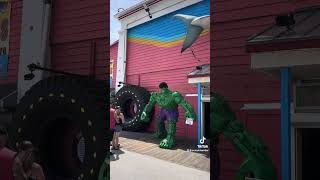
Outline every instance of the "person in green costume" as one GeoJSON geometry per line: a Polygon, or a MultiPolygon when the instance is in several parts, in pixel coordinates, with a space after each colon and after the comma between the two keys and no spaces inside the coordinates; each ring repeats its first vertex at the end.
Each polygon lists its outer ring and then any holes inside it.
{"type": "Polygon", "coordinates": [[[176,129],[176,124],[178,120],[179,115],[178,106],[179,105],[183,107],[185,111],[185,118],[189,119],[196,120],[196,115],[193,108],[183,97],[179,92],[175,91],[174,92],[168,89],[167,83],[163,82],[159,84],[160,93],[152,92],[149,102],[145,107],[141,115],[141,120],[145,122],[150,122],[150,113],[157,102],[161,108],[160,114],[157,120],[157,130],[154,136],[159,139],[161,139],[160,148],[170,149],[176,145],[175,137],[176,129]],[[167,120],[168,122],[168,131],[166,130],[164,121],[167,120]]]}
{"type": "Polygon", "coordinates": [[[219,136],[223,135],[223,136],[233,144],[236,150],[242,154],[245,158],[238,171],[236,176],[236,180],[244,180],[249,177],[250,178],[265,180],[277,180],[276,170],[274,165],[271,159],[268,154],[266,146],[261,139],[250,133],[239,120],[237,120],[235,113],[231,109],[227,102],[225,101],[224,97],[216,93],[215,92],[211,98],[210,112],[210,122],[211,136],[216,147],[218,143],[219,136]]]}

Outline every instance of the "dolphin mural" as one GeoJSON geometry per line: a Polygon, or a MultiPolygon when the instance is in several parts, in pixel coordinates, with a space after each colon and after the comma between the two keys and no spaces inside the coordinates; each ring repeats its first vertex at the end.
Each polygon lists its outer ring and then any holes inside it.
{"type": "Polygon", "coordinates": [[[182,47],[181,52],[182,53],[192,45],[199,37],[202,32],[207,29],[210,29],[210,16],[208,15],[198,17],[189,15],[179,14],[177,14],[173,16],[173,17],[182,21],[187,25],[187,32],[185,40],[182,47]]]}

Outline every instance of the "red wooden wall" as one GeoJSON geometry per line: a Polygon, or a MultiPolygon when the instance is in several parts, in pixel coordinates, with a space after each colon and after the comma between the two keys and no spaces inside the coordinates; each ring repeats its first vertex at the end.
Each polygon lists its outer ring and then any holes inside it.
{"type": "MultiPolygon", "coordinates": [[[[109,1],[99,0],[84,1],[72,0],[55,0],[53,3],[53,10],[51,28],[52,66],[54,68],[70,72],[84,74],[94,73],[99,79],[106,79],[106,68],[109,52],[109,30],[109,1]]],[[[8,76],[8,80],[0,80],[0,84],[16,83],[17,79],[20,48],[20,40],[22,13],[22,0],[12,0],[10,31],[10,42],[8,76]]]]}
{"type": "MultiPolygon", "coordinates": [[[[186,76],[186,72],[190,72],[194,69],[191,67],[192,68],[184,69],[180,70],[181,74],[176,75],[171,73],[169,73],[165,75],[166,77],[171,76],[173,77],[166,79],[171,80],[174,78],[176,78],[180,79],[180,82],[173,83],[169,83],[171,89],[172,86],[172,89],[180,88],[183,92],[188,93],[196,93],[196,89],[191,86],[187,85],[186,84],[187,80],[186,76]]],[[[192,126],[186,126],[184,123],[184,117],[183,119],[184,110],[180,108],[179,110],[180,116],[180,120],[177,124],[177,134],[181,136],[185,136],[193,138],[197,138],[197,123],[196,123],[192,126]]],[[[161,82],[155,83],[155,79],[160,76],[163,76],[164,72],[154,72],[152,73],[148,73],[141,75],[140,76],[140,85],[149,89],[149,90],[158,91],[158,84],[161,82]],[[142,77],[144,81],[141,82],[142,77]]],[[[112,72],[114,77],[112,84],[112,87],[115,87],[115,83],[117,62],[117,57],[118,43],[113,45],[110,48],[110,59],[114,59],[114,71],[112,72]]],[[[134,75],[130,76],[126,76],[129,77],[128,81],[132,84],[139,84],[139,75],[134,75]]],[[[194,107],[197,108],[197,98],[195,97],[185,97],[188,102],[194,107]]],[[[156,127],[154,123],[151,123],[149,131],[153,131],[156,127]]],[[[160,107],[156,106],[155,116],[156,118],[159,114],[159,108],[160,107]]],[[[128,70],[132,67],[127,66],[128,70]]],[[[197,109],[194,110],[197,111],[197,109]]]]}
{"type": "MultiPolygon", "coordinates": [[[[211,3],[212,30],[211,41],[211,63],[212,81],[211,88],[225,96],[238,116],[246,125],[249,130],[263,139],[269,148],[270,154],[276,164],[279,180],[280,178],[280,111],[276,110],[254,111],[255,110],[245,111],[241,111],[240,109],[244,103],[271,103],[280,101],[280,82],[278,78],[258,72],[253,71],[250,66],[250,56],[245,49],[245,45],[247,38],[263,30],[274,23],[274,19],[277,14],[285,13],[303,7],[320,4],[320,2],[315,0],[294,0],[290,1],[286,0],[273,0],[267,1],[245,0],[216,0],[211,3]]],[[[228,142],[223,139],[220,147],[221,155],[222,169],[221,180],[234,180],[236,172],[242,162],[242,158],[228,142]]]]}
{"type": "MultiPolygon", "coordinates": [[[[147,88],[148,91],[159,91],[158,85],[163,81],[167,82],[170,90],[178,91],[183,95],[197,93],[197,88],[189,84],[188,81],[187,75],[194,70],[196,66],[210,63],[210,37],[208,33],[207,35],[203,36],[193,45],[193,49],[197,57],[200,61],[194,58],[191,51],[189,50],[182,54],[180,53],[182,46],[181,42],[178,46],[167,48],[157,47],[150,45],[143,45],[132,42],[128,42],[127,51],[127,66],[126,77],[128,83],[141,86],[147,88]]],[[[179,121],[177,124],[177,136],[182,136],[197,139],[197,122],[192,126],[185,125],[184,110],[179,106],[179,121]]],[[[191,103],[197,113],[197,97],[185,97],[188,102],[191,103]]],[[[155,131],[155,121],[154,119],[148,131],[155,131]]],[[[159,114],[159,108],[157,105],[154,118],[156,118],[159,114]]]]}
{"type": "Polygon", "coordinates": [[[74,73],[84,74],[86,75],[91,73],[95,74],[98,78],[107,80],[107,73],[106,68],[108,64],[108,60],[109,50],[108,46],[109,41],[108,37],[109,35],[108,31],[109,27],[109,14],[108,9],[109,5],[109,1],[99,0],[84,1],[68,0],[55,0],[53,6],[53,13],[51,38],[53,55],[52,53],[52,67],[56,69],[62,70],[74,73]]]}

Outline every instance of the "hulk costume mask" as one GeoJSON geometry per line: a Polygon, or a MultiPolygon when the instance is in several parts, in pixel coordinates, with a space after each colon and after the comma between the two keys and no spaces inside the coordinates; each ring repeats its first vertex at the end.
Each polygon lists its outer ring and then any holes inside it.
{"type": "Polygon", "coordinates": [[[196,121],[196,115],[192,106],[187,102],[185,100],[180,93],[176,91],[174,92],[170,91],[166,83],[162,82],[159,86],[160,90],[160,93],[152,92],[149,102],[145,107],[141,115],[141,120],[145,122],[150,122],[150,113],[157,102],[161,108],[159,117],[157,119],[157,130],[154,136],[159,139],[161,139],[160,148],[170,149],[175,146],[176,142],[175,139],[176,127],[176,123],[178,120],[179,115],[178,106],[179,105],[183,107],[185,111],[185,118],[190,118],[196,121]],[[165,125],[165,121],[168,121],[168,131],[166,130],[165,125]]]}

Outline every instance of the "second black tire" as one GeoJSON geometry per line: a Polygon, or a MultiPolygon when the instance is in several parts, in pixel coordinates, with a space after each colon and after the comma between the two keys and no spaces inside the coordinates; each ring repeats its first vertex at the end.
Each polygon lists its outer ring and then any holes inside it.
{"type": "MultiPolygon", "coordinates": [[[[124,114],[126,121],[124,125],[123,124],[123,129],[127,131],[140,131],[146,129],[149,125],[151,123],[145,123],[140,120],[140,117],[142,113],[144,108],[148,103],[150,98],[150,94],[145,88],[137,86],[131,85],[129,86],[125,86],[120,89],[116,94],[116,105],[119,106],[124,114]]],[[[150,114],[150,119],[152,119],[153,114],[153,110],[150,114]]]]}

